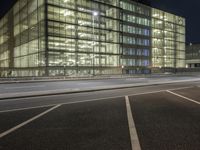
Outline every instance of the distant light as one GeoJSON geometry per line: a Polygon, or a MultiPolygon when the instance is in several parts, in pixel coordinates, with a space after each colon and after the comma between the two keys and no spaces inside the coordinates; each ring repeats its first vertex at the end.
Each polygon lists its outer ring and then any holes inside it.
{"type": "Polygon", "coordinates": [[[94,11],[93,14],[93,16],[98,16],[98,12],[94,11]]]}
{"type": "Polygon", "coordinates": [[[73,15],[73,13],[72,12],[68,10],[65,10],[62,12],[65,17],[68,16],[73,15]]]}
{"type": "Polygon", "coordinates": [[[162,21],[157,21],[157,24],[162,24],[162,21]]]}
{"type": "Polygon", "coordinates": [[[55,46],[59,46],[59,43],[55,43],[55,46]]]}
{"type": "Polygon", "coordinates": [[[158,17],[160,15],[158,14],[153,14],[153,17],[158,17]]]}

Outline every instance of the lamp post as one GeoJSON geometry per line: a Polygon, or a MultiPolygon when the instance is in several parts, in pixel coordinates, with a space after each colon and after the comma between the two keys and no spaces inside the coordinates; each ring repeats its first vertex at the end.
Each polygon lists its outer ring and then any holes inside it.
{"type": "Polygon", "coordinates": [[[123,77],[123,73],[124,65],[122,65],[121,68],[122,72],[121,77],[123,77]]]}
{"type": "Polygon", "coordinates": [[[98,12],[94,11],[93,11],[92,15],[93,23],[93,55],[92,59],[93,63],[93,76],[95,76],[95,72],[94,63],[95,63],[94,61],[95,59],[94,54],[94,50],[95,46],[94,48],[95,43],[94,45],[95,41],[95,34],[94,36],[95,32],[94,26],[95,24],[95,17],[98,16],[98,12]]]}
{"type": "Polygon", "coordinates": [[[64,65],[64,77],[66,74],[66,65],[64,65]]]}

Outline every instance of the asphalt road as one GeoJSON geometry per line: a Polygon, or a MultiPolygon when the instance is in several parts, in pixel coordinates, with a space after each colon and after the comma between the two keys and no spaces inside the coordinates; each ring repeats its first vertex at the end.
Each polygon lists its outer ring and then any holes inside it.
{"type": "Polygon", "coordinates": [[[0,95],[3,94],[7,94],[29,92],[36,92],[47,91],[64,90],[68,91],[75,90],[83,90],[89,88],[94,88],[110,86],[128,85],[133,84],[150,83],[154,83],[163,81],[170,82],[182,80],[194,79],[198,79],[200,77],[193,77],[189,76],[181,77],[177,77],[173,76],[175,77],[163,77],[155,78],[157,77],[149,78],[129,78],[109,79],[93,80],[89,80],[69,81],[63,81],[43,82],[38,82],[22,83],[2,84],[0,84],[0,95]]]}
{"type": "Polygon", "coordinates": [[[180,83],[164,85],[142,87],[102,91],[74,94],[67,94],[51,96],[46,96],[30,98],[1,100],[0,103],[0,150],[95,150],[133,150],[137,149],[148,150],[199,150],[200,144],[200,82],[189,82],[185,83],[180,83]]]}

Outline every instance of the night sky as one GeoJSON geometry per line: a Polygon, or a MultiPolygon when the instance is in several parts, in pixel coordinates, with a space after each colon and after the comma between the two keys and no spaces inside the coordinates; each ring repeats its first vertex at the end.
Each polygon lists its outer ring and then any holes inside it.
{"type": "MultiPolygon", "coordinates": [[[[168,11],[175,14],[180,15],[186,18],[187,32],[187,43],[192,42],[200,42],[200,21],[199,17],[200,13],[200,0],[151,0],[153,6],[160,9],[168,11]]],[[[0,0],[0,17],[12,6],[15,1],[16,0],[0,0]]]]}

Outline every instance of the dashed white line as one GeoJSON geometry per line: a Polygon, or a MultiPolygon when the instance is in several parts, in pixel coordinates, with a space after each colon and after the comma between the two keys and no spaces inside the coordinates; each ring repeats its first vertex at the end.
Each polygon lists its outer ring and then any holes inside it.
{"type": "Polygon", "coordinates": [[[200,105],[200,102],[197,101],[187,97],[181,95],[173,92],[169,90],[167,90],[167,92],[182,98],[184,99],[192,102],[200,105]]]}
{"type": "Polygon", "coordinates": [[[57,105],[41,113],[36,116],[31,118],[28,120],[12,128],[0,134],[0,138],[1,138],[11,133],[24,126],[37,119],[52,111],[57,108],[61,106],[62,105],[57,105]]]}
{"type": "Polygon", "coordinates": [[[128,122],[130,135],[131,140],[131,144],[132,150],[141,150],[140,142],[139,141],[138,136],[135,125],[131,109],[129,98],[128,96],[125,96],[126,105],[127,113],[128,122]]]}

